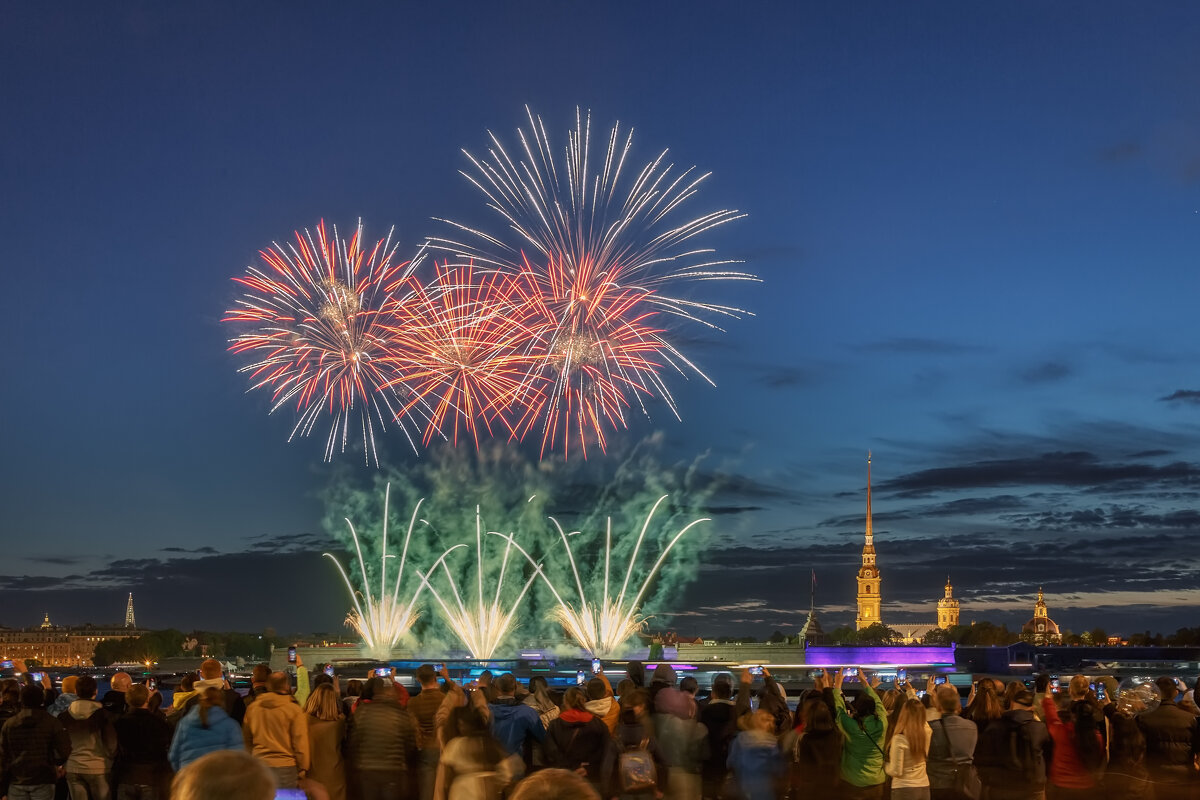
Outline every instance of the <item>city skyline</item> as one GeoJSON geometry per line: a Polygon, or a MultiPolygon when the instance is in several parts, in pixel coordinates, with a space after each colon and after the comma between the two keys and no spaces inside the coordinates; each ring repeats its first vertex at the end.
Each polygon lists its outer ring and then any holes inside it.
{"type": "MultiPolygon", "coordinates": [[[[719,334],[673,325],[669,333],[717,385],[670,376],[682,422],[661,402],[610,436],[612,453],[588,460],[596,482],[607,481],[638,442],[653,440],[664,464],[694,464],[718,486],[698,577],[663,614],[678,632],[799,628],[809,607],[808,575],[815,570],[823,624],[853,618],[864,521],[866,451],[873,451],[874,526],[886,620],[928,620],[949,573],[965,620],[1028,620],[1039,585],[1062,627],[1169,631],[1200,609],[1200,568],[1190,556],[1200,523],[1200,357],[1191,323],[1200,277],[1200,103],[1195,101],[1200,10],[1156,8],[1134,15],[1117,3],[909,9],[881,3],[849,8],[770,3],[743,10],[702,2],[688,14],[630,3],[588,7],[529,1],[507,9],[477,2],[414,8],[367,4],[358,13],[219,3],[202,9],[135,3],[107,10],[80,3],[17,7],[3,36],[1,99],[13,112],[0,127],[1,227],[9,258],[9,310],[0,320],[11,363],[0,403],[7,453],[0,471],[0,625],[84,617],[133,591],[143,627],[336,629],[346,611],[344,589],[320,553],[333,545],[320,496],[333,479],[321,438],[287,440],[296,419],[247,389],[220,318],[238,294],[233,282],[264,248],[322,220],[382,238],[393,225],[405,253],[442,231],[432,217],[496,226],[461,170],[488,144],[487,131],[510,143],[529,106],[561,142],[578,109],[591,110],[596,130],[633,126],[637,164],[668,148],[674,163],[712,173],[690,211],[737,208],[748,214],[704,241],[764,282],[722,289],[720,299],[755,312],[719,334]]],[[[399,439],[388,440],[387,459],[426,464],[399,439]]],[[[374,472],[351,453],[341,463],[364,483],[374,472]]]]}

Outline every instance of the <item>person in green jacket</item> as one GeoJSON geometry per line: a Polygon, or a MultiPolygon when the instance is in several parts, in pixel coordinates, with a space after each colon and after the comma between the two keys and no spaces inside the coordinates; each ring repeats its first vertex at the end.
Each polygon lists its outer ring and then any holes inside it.
{"type": "Polygon", "coordinates": [[[845,670],[839,670],[834,680],[833,693],[838,726],[844,737],[841,764],[842,796],[848,800],[878,800],[883,797],[885,778],[883,748],[887,729],[886,712],[866,670],[858,668],[858,677],[863,690],[854,700],[848,710],[841,691],[845,670]]]}

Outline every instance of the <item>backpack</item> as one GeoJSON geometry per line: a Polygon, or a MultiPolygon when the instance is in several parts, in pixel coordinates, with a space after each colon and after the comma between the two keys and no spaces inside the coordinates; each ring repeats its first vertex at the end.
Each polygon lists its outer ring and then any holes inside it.
{"type": "Polygon", "coordinates": [[[1020,774],[1026,782],[1033,783],[1039,782],[1037,763],[1032,740],[1028,729],[1031,722],[1025,722],[1014,725],[1010,724],[1007,739],[1009,768],[1013,771],[1020,774]]]}
{"type": "Polygon", "coordinates": [[[653,758],[647,747],[649,739],[643,739],[638,745],[628,748],[619,755],[618,764],[618,782],[621,794],[632,794],[654,791],[657,787],[657,773],[653,758]]]}

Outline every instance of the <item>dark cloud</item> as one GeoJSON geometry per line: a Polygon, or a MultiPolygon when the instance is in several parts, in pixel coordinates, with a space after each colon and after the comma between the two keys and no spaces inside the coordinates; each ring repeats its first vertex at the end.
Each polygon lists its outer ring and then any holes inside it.
{"type": "Polygon", "coordinates": [[[1152,449],[1129,454],[1125,457],[1133,459],[1142,459],[1153,458],[1171,455],[1172,451],[1163,449],[1152,449]]]}
{"type": "MultiPolygon", "coordinates": [[[[968,497],[937,504],[917,505],[897,510],[873,513],[873,521],[886,523],[904,520],[916,520],[941,517],[961,517],[993,515],[1022,508],[1027,505],[1025,500],[1013,494],[1006,494],[987,497],[968,497]]],[[[819,527],[827,528],[831,527],[838,528],[855,525],[862,527],[864,518],[862,513],[828,518],[818,523],[819,527]]]]}
{"type": "Polygon", "coordinates": [[[1160,402],[1178,402],[1192,404],[1200,404],[1200,390],[1191,390],[1179,389],[1169,395],[1158,398],[1160,402]]]}
{"type": "Polygon", "coordinates": [[[1189,486],[1200,482],[1200,470],[1187,462],[1176,462],[1162,466],[1133,462],[1102,463],[1094,454],[1087,452],[1050,452],[1034,457],[992,460],[923,470],[906,474],[879,484],[880,491],[903,497],[923,497],[936,492],[1011,486],[1059,486],[1089,489],[1104,488],[1109,491],[1136,491],[1158,486],[1189,486]]]}
{"type": "Polygon", "coordinates": [[[188,553],[204,555],[214,555],[218,553],[216,549],[210,546],[205,546],[200,548],[190,549],[179,547],[170,547],[160,548],[160,552],[177,553],[188,553]]]}
{"type": "Polygon", "coordinates": [[[709,506],[704,509],[704,513],[716,516],[719,515],[730,515],[763,510],[761,506],[709,506]]]}
{"type": "Polygon", "coordinates": [[[80,557],[72,556],[26,556],[25,560],[36,563],[65,566],[78,563],[84,560],[80,557]]]}
{"type": "Polygon", "coordinates": [[[769,388],[776,389],[782,389],[807,386],[813,385],[816,381],[816,377],[812,371],[791,367],[784,367],[771,370],[758,378],[759,383],[769,388]]]}
{"type": "Polygon", "coordinates": [[[1046,361],[1021,371],[1018,376],[1021,382],[1028,384],[1041,384],[1057,382],[1070,376],[1073,370],[1070,366],[1060,361],[1046,361]]]}
{"type": "Polygon", "coordinates": [[[943,356],[954,355],[968,355],[989,352],[990,348],[955,341],[914,337],[894,337],[881,341],[861,345],[854,348],[860,352],[943,356]]]}

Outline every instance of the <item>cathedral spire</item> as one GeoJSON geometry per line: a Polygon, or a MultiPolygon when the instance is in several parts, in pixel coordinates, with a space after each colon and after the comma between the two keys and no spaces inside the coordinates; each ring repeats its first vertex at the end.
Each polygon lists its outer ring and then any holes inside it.
{"type": "Polygon", "coordinates": [[[136,626],[132,593],[129,593],[127,604],[127,607],[125,619],[125,628],[136,628],[136,626]]]}
{"type": "Polygon", "coordinates": [[[868,450],[867,469],[866,517],[865,532],[865,546],[873,546],[873,530],[872,511],[871,488],[871,452],[868,450]]]}
{"type": "Polygon", "coordinates": [[[861,630],[874,624],[881,622],[880,574],[876,563],[876,553],[873,541],[873,525],[871,499],[871,455],[868,451],[867,497],[864,546],[862,552],[862,565],[857,576],[858,591],[857,596],[858,613],[856,619],[856,629],[861,630]]]}

